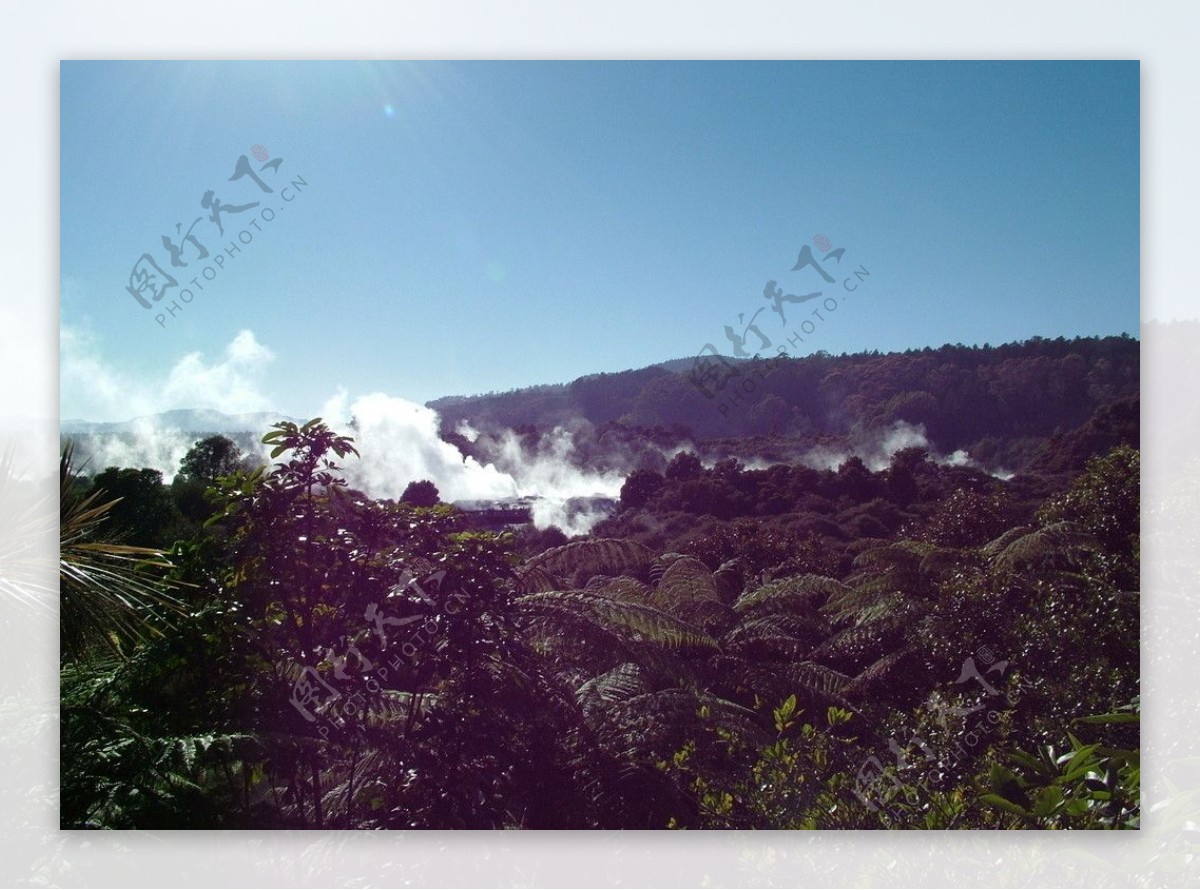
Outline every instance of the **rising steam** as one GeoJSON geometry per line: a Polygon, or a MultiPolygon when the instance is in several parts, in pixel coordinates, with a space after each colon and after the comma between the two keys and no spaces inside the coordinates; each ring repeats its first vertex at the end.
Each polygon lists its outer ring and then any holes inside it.
{"type": "MultiPolygon", "coordinates": [[[[422,478],[434,482],[445,501],[491,500],[533,496],[533,523],[541,529],[554,524],[568,534],[586,533],[606,512],[575,500],[597,497],[616,498],[624,478],[619,472],[598,473],[581,469],[572,463],[573,440],[567,430],[558,428],[541,439],[535,453],[529,455],[514,432],[505,431],[493,462],[483,463],[472,457],[463,457],[457,448],[439,438],[440,415],[428,407],[381,393],[360,397],[348,405],[345,391],[325,404],[325,421],[354,438],[362,458],[346,463],[347,481],[375,497],[398,498],[408,483],[422,478]]],[[[475,432],[467,426],[459,428],[461,433],[475,432]]]]}

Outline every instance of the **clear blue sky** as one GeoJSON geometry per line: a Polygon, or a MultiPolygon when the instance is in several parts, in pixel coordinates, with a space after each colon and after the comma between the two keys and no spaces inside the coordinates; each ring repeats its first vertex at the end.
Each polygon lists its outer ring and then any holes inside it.
{"type": "MultiPolygon", "coordinates": [[[[1126,332],[1137,335],[1139,322],[1139,68],[1137,62],[748,62],[389,63],[359,62],[64,62],[61,68],[62,418],[123,419],[149,409],[199,407],[205,393],[234,389],[224,407],[311,416],[341,387],[352,396],[381,391],[416,401],[552,382],[695,354],[707,341],[727,348],[723,327],[768,306],[762,289],[769,278],[796,295],[822,286],[813,269],[792,272],[799,250],[819,233],[846,250],[842,265],[871,272],[859,293],[808,338],[808,348],[834,352],[1126,332]],[[245,228],[254,236],[164,327],[125,290],[135,261],[147,252],[181,284],[162,299],[165,306],[245,228]],[[199,217],[193,232],[211,253],[205,262],[185,243],[186,268],[172,268],[161,238],[199,217]],[[283,163],[257,174],[275,191],[265,194],[247,177],[230,182],[236,160],[257,144],[283,163]],[[260,201],[257,208],[223,214],[223,238],[200,203],[210,188],[225,206],[260,201]],[[280,186],[299,177],[307,182],[283,202],[280,186]]],[[[769,336],[783,325],[768,309],[757,320],[769,336]]],[[[810,311],[796,305],[792,327],[810,311]]]]}

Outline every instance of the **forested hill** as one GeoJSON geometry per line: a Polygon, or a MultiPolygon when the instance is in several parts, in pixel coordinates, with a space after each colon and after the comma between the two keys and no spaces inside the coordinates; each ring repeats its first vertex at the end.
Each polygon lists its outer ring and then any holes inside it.
{"type": "Polygon", "coordinates": [[[923,425],[932,445],[946,453],[965,448],[982,459],[1021,463],[1033,440],[1064,434],[1085,424],[1099,408],[1138,396],[1140,341],[1127,335],[1107,337],[1034,339],[998,346],[967,347],[960,344],[887,354],[877,352],[835,356],[822,353],[769,363],[708,361],[710,398],[689,376],[690,363],[672,362],[636,370],[586,376],[564,385],[541,386],[504,393],[439,399],[427,404],[441,413],[445,430],[453,431],[462,420],[481,430],[528,427],[547,428],[584,419],[598,425],[616,421],[633,426],[670,429],[703,439],[771,435],[789,436],[838,435],[900,421],[923,425]],[[725,387],[716,389],[715,380],[727,376],[725,387]]]}

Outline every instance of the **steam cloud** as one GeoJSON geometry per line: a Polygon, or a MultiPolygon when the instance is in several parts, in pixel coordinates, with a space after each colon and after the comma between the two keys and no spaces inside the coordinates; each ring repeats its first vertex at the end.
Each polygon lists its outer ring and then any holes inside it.
{"type": "MultiPolygon", "coordinates": [[[[943,465],[968,467],[985,470],[965,449],[959,449],[947,456],[940,455],[930,444],[923,424],[913,424],[903,421],[897,421],[885,430],[859,434],[853,437],[849,446],[844,448],[820,446],[809,450],[797,458],[799,462],[815,469],[836,469],[852,456],[858,456],[871,471],[877,472],[887,468],[895,452],[912,447],[920,447],[928,450],[932,461],[943,465]]],[[[1011,478],[1012,473],[1002,469],[997,469],[991,473],[1001,479],[1011,478]]]]}
{"type": "Polygon", "coordinates": [[[148,379],[124,372],[102,358],[96,341],[87,332],[65,326],[60,333],[60,375],[63,405],[89,417],[135,417],[120,430],[90,433],[84,442],[89,473],[113,466],[159,469],[168,483],[178,471],[181,460],[203,430],[187,431],[163,424],[154,414],[182,407],[234,414],[269,410],[271,400],[261,391],[259,383],[275,356],[272,351],[258,342],[251,330],[239,331],[218,360],[209,363],[199,351],[184,355],[167,373],[165,380],[148,379]]]}
{"type": "MultiPolygon", "coordinates": [[[[436,410],[380,392],[351,399],[343,389],[326,402],[321,414],[332,427],[353,437],[361,457],[343,462],[348,483],[374,497],[399,498],[408,483],[424,479],[435,483],[444,501],[532,498],[532,518],[537,527],[557,526],[569,535],[585,533],[606,514],[605,499],[617,498],[633,456],[607,453],[602,467],[581,468],[571,430],[559,426],[531,446],[510,429],[482,440],[469,422],[459,423],[457,433],[484,446],[485,461],[463,456],[456,447],[439,438],[440,420],[436,410]]],[[[119,432],[92,432],[87,442],[93,472],[109,466],[150,467],[161,471],[166,481],[174,479],[183,458],[200,434],[221,430],[180,430],[150,415],[181,406],[232,413],[267,411],[271,402],[258,385],[275,356],[246,329],[238,333],[217,361],[207,362],[199,352],[186,355],[173,366],[162,384],[128,376],[101,360],[93,342],[78,330],[62,329],[62,385],[65,403],[94,415],[142,414],[119,432]]],[[[875,471],[886,468],[897,451],[911,446],[930,448],[924,427],[899,421],[886,430],[856,435],[844,446],[816,446],[796,456],[797,461],[818,469],[835,469],[854,454],[875,471]]],[[[942,457],[931,452],[933,459],[951,465],[979,466],[964,450],[942,457]]],[[[665,460],[688,446],[680,445],[660,450],[665,460]]]]}
{"type": "MultiPolygon", "coordinates": [[[[408,483],[422,478],[434,482],[445,501],[508,499],[520,497],[536,497],[532,507],[534,525],[541,529],[554,524],[569,535],[586,533],[605,513],[572,500],[595,497],[616,498],[624,479],[619,472],[600,473],[583,470],[571,464],[572,440],[568,431],[559,427],[542,439],[535,454],[527,455],[515,433],[505,431],[493,463],[482,464],[470,456],[464,459],[457,448],[439,438],[439,416],[433,409],[381,393],[360,397],[347,407],[347,394],[343,391],[326,403],[323,415],[333,425],[354,438],[362,458],[346,463],[347,481],[375,497],[398,498],[408,483]]],[[[462,432],[474,432],[468,425],[462,432]]]]}
{"type": "MultiPolygon", "coordinates": [[[[585,471],[571,463],[572,441],[566,430],[558,429],[543,439],[534,455],[527,455],[515,434],[507,433],[491,463],[479,463],[439,437],[439,416],[432,409],[379,392],[350,401],[344,389],[327,401],[321,414],[331,426],[353,437],[362,458],[344,461],[348,482],[373,496],[398,498],[410,481],[432,480],[445,501],[506,499],[533,496],[533,521],[539,528],[554,524],[569,534],[586,533],[604,512],[574,499],[618,496],[623,479],[622,473],[585,471]]],[[[64,327],[61,336],[61,376],[64,404],[91,417],[138,416],[119,431],[97,431],[86,436],[90,472],[112,466],[158,469],[169,483],[177,473],[183,458],[201,434],[222,430],[184,430],[164,424],[155,414],[182,407],[215,410],[226,414],[266,412],[272,404],[259,385],[275,356],[248,329],[239,332],[216,361],[209,361],[199,352],[183,356],[161,382],[128,375],[101,358],[96,342],[83,331],[64,327]]],[[[459,431],[470,439],[479,434],[467,423],[459,431]]]]}

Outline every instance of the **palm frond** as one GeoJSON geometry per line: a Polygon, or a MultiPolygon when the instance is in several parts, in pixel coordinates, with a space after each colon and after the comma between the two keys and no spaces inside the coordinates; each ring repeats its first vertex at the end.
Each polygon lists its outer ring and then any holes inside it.
{"type": "Polygon", "coordinates": [[[99,490],[82,497],[74,490],[72,466],[73,448],[68,442],[60,457],[60,628],[63,659],[87,659],[97,646],[122,656],[129,645],[160,634],[187,610],[183,603],[168,592],[169,584],[154,574],[172,568],[163,551],[104,541],[102,524],[116,501],[105,501],[99,490]]]}

